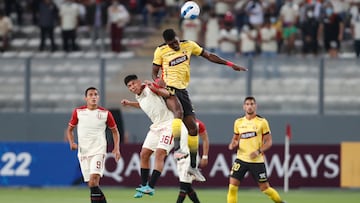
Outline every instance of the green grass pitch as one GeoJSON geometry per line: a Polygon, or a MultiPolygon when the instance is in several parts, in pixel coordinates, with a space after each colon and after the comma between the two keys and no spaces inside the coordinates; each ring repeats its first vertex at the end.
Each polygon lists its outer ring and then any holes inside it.
{"type": "MultiPolygon", "coordinates": [[[[86,187],[63,188],[8,188],[0,187],[0,202],[13,203],[67,203],[89,203],[89,191],[86,187]]],[[[289,203],[360,203],[360,189],[297,189],[291,190],[287,193],[284,193],[281,188],[277,188],[281,196],[289,203]]],[[[177,188],[166,188],[158,187],[154,196],[149,196],[147,195],[139,199],[132,198],[135,191],[133,188],[112,187],[101,187],[107,197],[108,203],[138,203],[142,202],[147,203],[175,203],[177,198],[178,190],[177,188]]],[[[209,189],[200,189],[196,188],[197,193],[201,202],[206,203],[226,203],[227,188],[209,189]]],[[[240,188],[238,195],[238,203],[272,203],[272,201],[256,189],[240,188]]],[[[184,203],[192,203],[187,197],[184,203]]]]}

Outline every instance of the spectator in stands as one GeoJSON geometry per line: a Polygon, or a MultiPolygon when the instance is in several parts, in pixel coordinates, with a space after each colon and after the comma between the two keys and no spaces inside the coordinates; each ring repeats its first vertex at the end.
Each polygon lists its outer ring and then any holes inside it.
{"type": "Polygon", "coordinates": [[[167,9],[166,5],[165,0],[146,0],[146,3],[143,12],[142,11],[143,17],[143,22],[145,26],[148,26],[149,24],[149,17],[152,18],[154,18],[154,26],[157,28],[159,28],[163,20],[166,15],[166,9],[167,9]]]}
{"type": "Polygon", "coordinates": [[[181,24],[182,38],[185,39],[195,41],[195,42],[200,43],[200,35],[202,30],[202,26],[201,21],[199,18],[194,18],[196,19],[186,19],[182,20],[181,24]]]}
{"type": "Polygon", "coordinates": [[[122,49],[121,40],[122,42],[124,28],[129,21],[130,17],[128,10],[126,9],[124,5],[119,3],[119,0],[113,0],[111,5],[108,8],[108,27],[110,28],[111,42],[111,50],[114,52],[120,52],[122,49]]]}
{"type": "Polygon", "coordinates": [[[277,49],[278,51],[277,44],[277,31],[275,27],[273,27],[271,23],[269,18],[266,18],[265,21],[264,25],[260,30],[260,34],[259,32],[261,44],[260,42],[261,47],[262,55],[265,58],[264,63],[265,77],[269,78],[269,77],[273,75],[274,76],[279,77],[280,75],[275,59],[277,55],[277,49]],[[272,75],[270,69],[272,66],[272,70],[273,68],[272,75]]]}
{"type": "Polygon", "coordinates": [[[218,47],[218,38],[220,26],[219,25],[219,21],[213,9],[211,12],[210,10],[210,15],[206,23],[205,32],[205,48],[209,50],[211,52],[217,53],[218,47]]]}
{"type": "Polygon", "coordinates": [[[324,47],[325,49],[331,58],[336,58],[338,55],[339,50],[341,46],[341,42],[343,38],[344,26],[344,24],[342,18],[334,12],[332,4],[329,2],[325,4],[325,16],[320,23],[318,31],[318,36],[319,40],[322,36],[324,47]]]}
{"type": "Polygon", "coordinates": [[[258,33],[256,29],[252,28],[253,27],[249,24],[245,24],[242,29],[242,30],[240,34],[240,52],[243,56],[250,57],[254,57],[256,53],[256,42],[258,38],[258,33]]]}
{"type": "Polygon", "coordinates": [[[41,0],[31,0],[30,8],[32,13],[32,21],[34,25],[37,25],[38,23],[39,17],[38,15],[40,3],[43,1],[41,0]]]}
{"type": "Polygon", "coordinates": [[[42,51],[44,50],[47,36],[50,40],[51,46],[51,51],[55,51],[57,48],[54,38],[54,30],[56,26],[58,20],[59,14],[59,10],[55,3],[51,0],[42,0],[39,5],[39,11],[38,15],[39,15],[38,19],[40,30],[40,45],[39,50],[42,51]]]}
{"type": "Polygon", "coordinates": [[[243,25],[248,22],[248,19],[247,14],[245,10],[245,6],[247,2],[248,1],[237,1],[237,2],[234,6],[235,18],[236,23],[236,27],[240,33],[241,30],[243,25]]]}
{"type": "Polygon", "coordinates": [[[280,14],[280,20],[282,21],[283,31],[283,39],[285,43],[287,53],[290,54],[294,51],[295,47],[295,39],[297,31],[297,29],[296,25],[298,21],[299,17],[299,8],[297,4],[293,3],[293,0],[287,0],[285,4],[281,7],[280,14]]]}
{"type": "Polygon", "coordinates": [[[214,0],[215,3],[214,6],[216,16],[221,19],[224,18],[225,15],[227,11],[231,10],[231,4],[230,4],[232,0],[214,0]]]}
{"type": "Polygon", "coordinates": [[[13,28],[12,22],[10,18],[6,16],[3,10],[0,10],[0,51],[2,52],[8,49],[9,45],[10,37],[11,32],[13,28]]]}
{"type": "Polygon", "coordinates": [[[315,18],[314,14],[313,9],[310,8],[307,12],[306,17],[304,21],[301,26],[302,35],[303,47],[302,51],[304,55],[305,54],[311,53],[317,55],[318,51],[318,42],[317,33],[319,25],[319,21],[315,18]]]}
{"type": "Polygon", "coordinates": [[[264,19],[264,14],[262,2],[259,0],[251,0],[246,4],[245,9],[247,13],[249,21],[248,22],[252,27],[258,30],[259,30],[262,25],[263,25],[264,19]]]}
{"type": "Polygon", "coordinates": [[[218,45],[219,49],[219,55],[224,58],[228,58],[232,59],[234,58],[236,53],[239,40],[239,35],[237,29],[234,25],[235,20],[232,13],[229,10],[225,15],[223,21],[223,25],[219,33],[218,45]]]}
{"type": "Polygon", "coordinates": [[[9,17],[11,16],[11,14],[14,10],[16,11],[17,23],[18,25],[22,25],[23,23],[23,10],[20,3],[20,0],[4,0],[5,6],[4,4],[5,10],[5,15],[9,17]]]}
{"type": "Polygon", "coordinates": [[[99,0],[95,0],[86,5],[86,23],[90,30],[92,43],[92,50],[96,50],[96,40],[99,39],[100,43],[100,51],[104,51],[105,49],[105,29],[107,22],[107,6],[106,2],[99,0]]]}
{"type": "Polygon", "coordinates": [[[79,24],[79,18],[80,14],[78,5],[71,0],[63,0],[65,1],[61,4],[60,11],[60,22],[62,32],[63,48],[66,52],[79,50],[79,48],[77,44],[76,43],[76,30],[79,24]]]}
{"type": "Polygon", "coordinates": [[[360,3],[358,3],[356,4],[354,9],[357,9],[357,12],[354,12],[354,15],[352,16],[351,23],[351,31],[354,42],[354,48],[356,56],[358,59],[360,56],[360,3]]]}
{"type": "Polygon", "coordinates": [[[79,19],[78,26],[81,26],[86,24],[86,7],[84,3],[84,1],[89,1],[87,0],[73,0],[76,5],[78,6],[79,14],[79,19]]]}

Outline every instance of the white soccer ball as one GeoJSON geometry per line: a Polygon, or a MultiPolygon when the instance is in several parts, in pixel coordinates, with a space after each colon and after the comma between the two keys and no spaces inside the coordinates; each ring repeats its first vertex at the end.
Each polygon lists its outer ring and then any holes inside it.
{"type": "Polygon", "coordinates": [[[195,19],[199,16],[200,12],[200,8],[198,4],[196,2],[192,1],[187,1],[181,8],[181,18],[188,19],[195,19]]]}

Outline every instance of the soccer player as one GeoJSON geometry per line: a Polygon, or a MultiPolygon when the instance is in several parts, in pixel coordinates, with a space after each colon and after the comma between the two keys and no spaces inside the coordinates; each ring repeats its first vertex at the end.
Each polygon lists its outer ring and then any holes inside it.
{"type": "MultiPolygon", "coordinates": [[[[193,203],[200,203],[200,202],[195,191],[192,186],[192,182],[194,178],[193,176],[187,173],[187,171],[190,165],[190,159],[191,158],[187,157],[184,159],[178,159],[177,164],[178,173],[180,182],[180,189],[176,203],[183,203],[186,197],[187,194],[190,199],[191,199],[193,203]]],[[[196,118],[196,122],[199,130],[199,136],[202,140],[203,149],[202,153],[202,157],[200,163],[200,167],[206,167],[208,163],[209,141],[209,140],[205,124],[200,120],[196,118]]]]}
{"type": "Polygon", "coordinates": [[[234,123],[234,134],[229,146],[230,150],[237,148],[237,157],[233,164],[230,172],[229,185],[227,197],[227,203],[237,203],[238,191],[239,186],[246,173],[249,171],[253,178],[258,184],[260,190],[276,203],[284,203],[277,191],[269,185],[264,160],[264,152],[268,150],[272,145],[272,137],[269,125],[267,120],[256,113],[257,106],[255,98],[251,96],[245,98],[243,105],[243,109],[245,113],[243,117],[236,119],[234,123]]]}
{"type": "MultiPolygon", "coordinates": [[[[172,132],[172,124],[174,117],[173,113],[168,108],[163,97],[169,96],[169,92],[164,88],[157,86],[152,82],[146,80],[144,84],[136,75],[129,75],[124,78],[124,83],[133,94],[135,94],[136,102],[124,99],[121,101],[122,105],[136,108],[140,108],[145,112],[152,122],[150,129],[144,141],[140,154],[141,187],[136,188],[137,193],[133,196],[136,198],[141,198],[145,194],[153,195],[155,191],[154,188],[162,172],[165,158],[174,146],[172,132]],[[150,170],[150,157],[153,153],[155,151],[155,166],[148,183],[148,179],[150,170]]],[[[186,140],[187,132],[185,125],[181,123],[182,140],[186,140]]],[[[183,148],[186,149],[187,142],[183,148]]]]}
{"type": "MultiPolygon", "coordinates": [[[[246,71],[247,69],[232,62],[225,60],[213,53],[207,51],[194,42],[189,40],[182,40],[181,42],[173,29],[167,29],[163,32],[163,36],[165,43],[156,48],[154,54],[152,70],[152,76],[153,80],[159,80],[159,84],[166,87],[171,95],[167,100],[168,108],[173,111],[174,105],[169,105],[169,102],[173,101],[174,97],[178,98],[181,104],[183,113],[183,120],[188,130],[189,135],[188,138],[188,142],[190,153],[191,166],[188,171],[188,172],[192,174],[198,179],[204,179],[197,167],[197,162],[196,162],[198,146],[198,132],[194,110],[190,99],[186,89],[189,83],[190,77],[190,59],[192,55],[201,56],[214,63],[226,65],[236,71],[246,71]],[[161,71],[159,76],[160,69],[161,71]]],[[[173,129],[180,125],[180,121],[174,119],[173,129]]],[[[174,133],[174,137],[179,136],[174,133]]]]}
{"type": "Polygon", "coordinates": [[[105,132],[107,126],[111,129],[114,142],[114,147],[112,151],[117,162],[121,156],[119,148],[119,134],[116,123],[110,111],[102,107],[98,106],[99,98],[98,90],[94,87],[88,87],[85,92],[85,97],[86,105],[75,108],[70,119],[67,130],[67,136],[71,150],[78,150],[78,157],[84,181],[87,182],[90,189],[90,195],[91,203],[107,203],[105,196],[99,186],[100,179],[103,175],[105,164],[105,157],[107,148],[107,144],[105,132]],[[75,142],[73,131],[77,125],[77,131],[78,143],[75,142]]]}

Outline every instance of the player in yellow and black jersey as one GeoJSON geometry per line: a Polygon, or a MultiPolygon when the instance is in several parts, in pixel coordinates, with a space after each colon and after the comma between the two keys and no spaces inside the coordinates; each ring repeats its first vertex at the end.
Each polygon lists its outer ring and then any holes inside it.
{"type": "Polygon", "coordinates": [[[190,151],[191,166],[188,173],[192,173],[197,178],[204,180],[203,176],[200,173],[197,168],[196,160],[198,147],[198,132],[194,110],[190,99],[186,89],[190,80],[190,60],[192,55],[201,56],[214,63],[226,65],[236,71],[245,71],[248,69],[221,58],[215,54],[207,51],[194,42],[193,41],[185,40],[180,41],[173,29],[167,29],[163,32],[163,36],[165,43],[156,48],[154,55],[153,63],[152,78],[155,80],[160,80],[158,84],[166,86],[171,95],[167,100],[168,108],[174,112],[175,116],[173,124],[174,140],[179,140],[180,130],[181,118],[188,129],[189,134],[188,139],[188,143],[190,151]]]}
{"type": "Polygon", "coordinates": [[[246,115],[235,120],[234,125],[234,134],[229,147],[230,150],[237,148],[237,157],[233,164],[230,172],[229,187],[227,197],[227,203],[237,203],[238,191],[239,186],[246,173],[249,171],[253,178],[258,184],[260,190],[276,203],[284,203],[277,191],[271,187],[268,181],[264,160],[264,152],[272,146],[272,138],[270,128],[267,120],[264,118],[256,114],[256,101],[254,97],[249,96],[244,99],[243,109],[246,115]]]}

